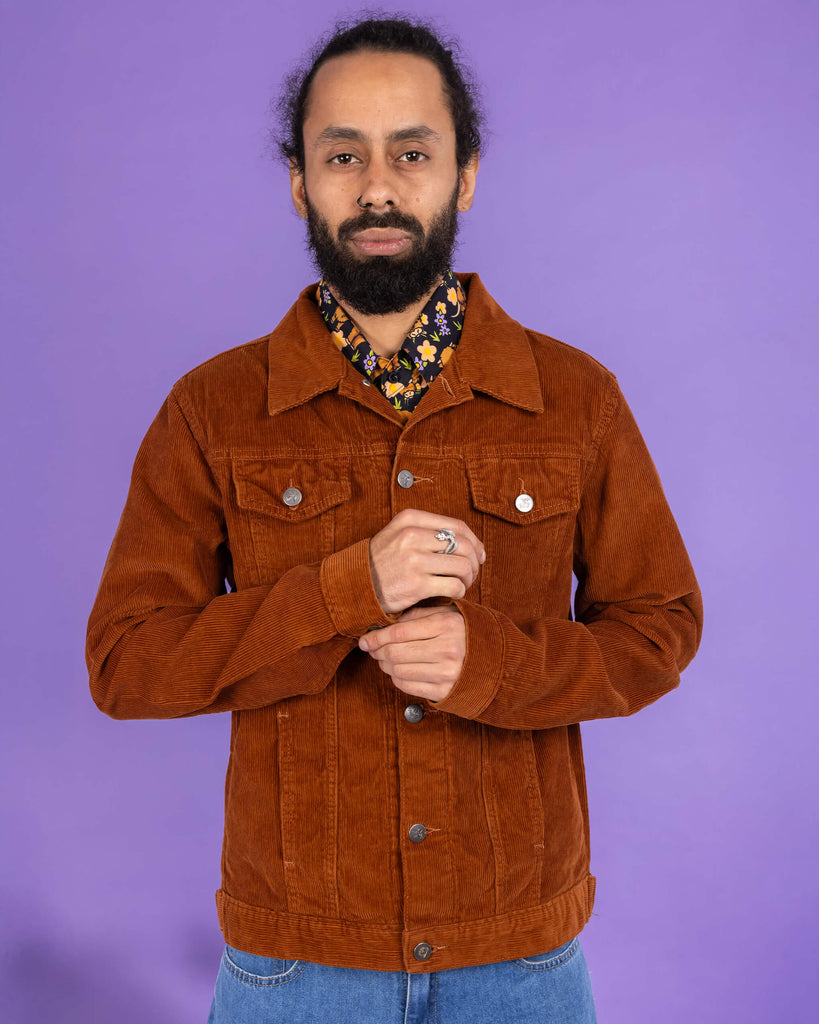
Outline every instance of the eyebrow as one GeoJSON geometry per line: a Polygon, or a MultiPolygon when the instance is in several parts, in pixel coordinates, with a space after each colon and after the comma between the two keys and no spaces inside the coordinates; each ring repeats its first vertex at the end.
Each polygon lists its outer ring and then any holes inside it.
{"type": "MultiPolygon", "coordinates": [[[[321,131],[315,140],[314,148],[343,141],[352,141],[366,144],[370,141],[369,137],[358,129],[350,127],[336,126],[329,126],[321,131]]],[[[424,141],[434,143],[441,143],[441,136],[431,128],[425,125],[417,125],[395,130],[387,136],[387,143],[396,143],[412,141],[424,141]]]]}

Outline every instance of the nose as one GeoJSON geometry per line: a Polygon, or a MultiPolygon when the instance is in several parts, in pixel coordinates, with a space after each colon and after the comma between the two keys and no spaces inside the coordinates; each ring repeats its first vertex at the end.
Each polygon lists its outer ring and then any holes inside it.
{"type": "Polygon", "coordinates": [[[371,160],[362,176],[362,190],[357,200],[357,205],[362,208],[368,208],[374,212],[380,212],[398,206],[398,197],[393,175],[385,161],[381,160],[371,160]]]}

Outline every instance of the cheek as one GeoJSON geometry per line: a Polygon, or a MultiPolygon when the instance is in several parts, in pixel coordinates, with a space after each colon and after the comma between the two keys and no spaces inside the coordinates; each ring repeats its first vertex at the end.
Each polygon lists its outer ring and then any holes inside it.
{"type": "Polygon", "coordinates": [[[320,174],[312,174],[308,172],[305,176],[305,189],[310,202],[331,225],[336,225],[346,218],[350,216],[350,208],[355,207],[355,203],[358,193],[355,182],[351,179],[341,181],[337,180],[330,182],[320,174]]]}

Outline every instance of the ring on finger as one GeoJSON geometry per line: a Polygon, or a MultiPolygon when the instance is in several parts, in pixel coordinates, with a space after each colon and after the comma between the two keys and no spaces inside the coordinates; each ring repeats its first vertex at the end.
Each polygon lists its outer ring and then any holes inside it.
{"type": "Polygon", "coordinates": [[[457,548],[457,543],[454,532],[447,528],[443,528],[435,533],[435,538],[440,541],[447,541],[447,547],[435,553],[452,554],[457,548]]]}

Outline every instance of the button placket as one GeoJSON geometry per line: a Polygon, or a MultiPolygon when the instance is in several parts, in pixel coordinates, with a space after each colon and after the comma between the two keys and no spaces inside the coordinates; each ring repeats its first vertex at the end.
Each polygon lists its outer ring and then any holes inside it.
{"type": "MultiPolygon", "coordinates": [[[[430,872],[449,877],[454,870],[446,826],[449,809],[449,780],[446,744],[446,716],[435,714],[419,700],[412,699],[396,709],[398,750],[400,824],[396,830],[404,883],[403,890],[404,917],[408,929],[414,929],[455,910],[453,888],[448,885],[443,892],[429,885],[430,872]]],[[[417,941],[428,938],[419,928],[412,937],[417,941]]],[[[407,957],[412,951],[411,944],[407,949],[407,957]]]]}

